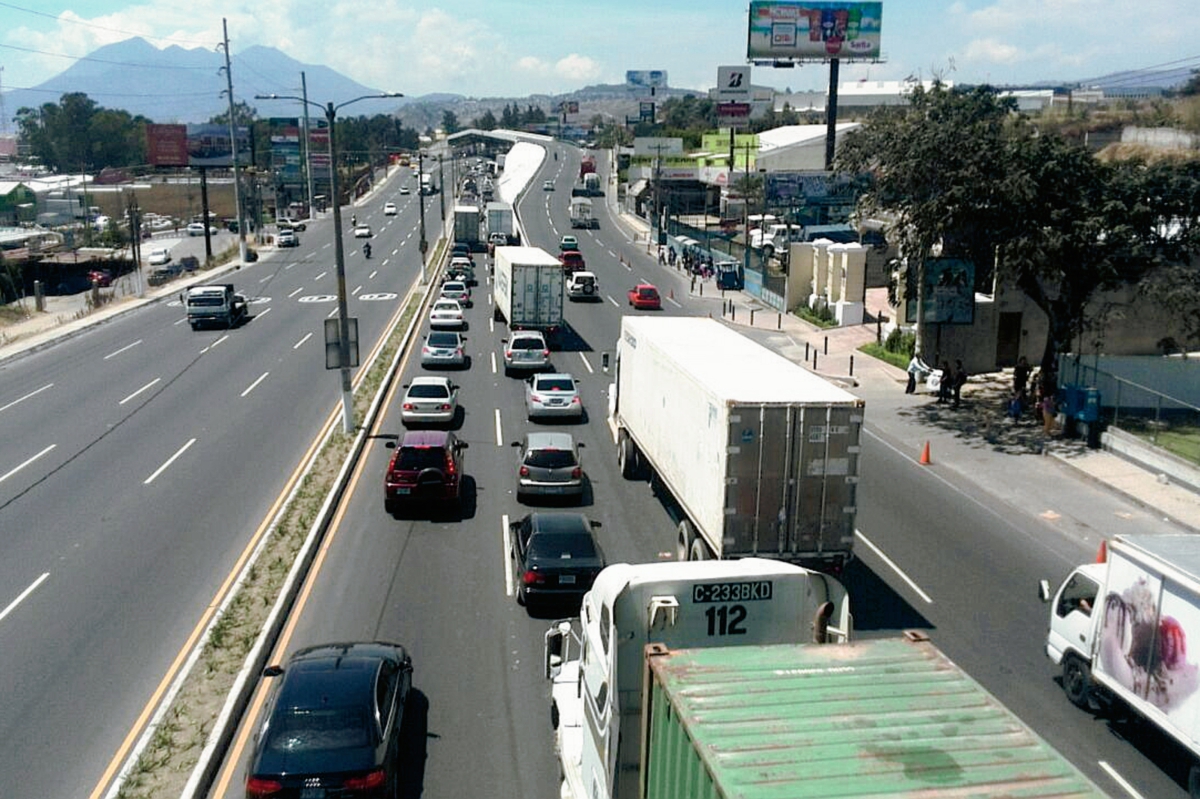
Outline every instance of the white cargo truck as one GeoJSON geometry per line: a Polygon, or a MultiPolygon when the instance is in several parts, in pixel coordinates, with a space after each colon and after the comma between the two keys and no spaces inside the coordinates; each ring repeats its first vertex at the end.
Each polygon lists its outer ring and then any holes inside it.
{"type": "Polygon", "coordinates": [[[1045,653],[1062,670],[1062,685],[1070,701],[1080,707],[1132,712],[1180,743],[1193,757],[1188,780],[1189,795],[1200,799],[1200,658],[1196,642],[1200,642],[1200,537],[1193,534],[1137,535],[1118,535],[1103,544],[1097,562],[1076,567],[1051,597],[1049,583],[1041,581],[1041,598],[1052,603],[1045,653]]]}
{"type": "Polygon", "coordinates": [[[212,325],[228,328],[232,328],[241,322],[246,316],[248,303],[246,297],[235,290],[232,284],[191,285],[181,296],[186,312],[187,319],[193,330],[212,325]]]}
{"type": "Polygon", "coordinates": [[[564,300],[564,274],[558,258],[537,247],[519,246],[495,247],[493,284],[494,312],[496,318],[505,320],[510,330],[527,329],[540,330],[550,336],[563,326],[564,300]]]}
{"type": "MultiPolygon", "coordinates": [[[[699,563],[616,564],[601,571],[584,599],[577,625],[562,621],[545,633],[544,676],[551,680],[551,716],[562,775],[559,796],[574,799],[636,799],[639,795],[639,767],[648,741],[643,739],[641,719],[646,672],[644,649],[656,643],[669,647],[710,648],[794,643],[835,644],[849,640],[852,623],[847,592],[836,579],[789,564],[748,557],[742,560],[699,563]]],[[[680,787],[674,796],[693,796],[680,787]]]]}
{"type": "Polygon", "coordinates": [[[486,203],[486,223],[489,243],[513,245],[519,243],[515,225],[514,215],[512,206],[503,202],[494,201],[486,203]],[[500,236],[504,236],[504,242],[499,241],[500,236]]]}
{"type": "Polygon", "coordinates": [[[594,215],[591,200],[581,197],[573,197],[570,202],[569,213],[572,229],[594,229],[599,227],[598,220],[594,215]]]}
{"type": "Polygon", "coordinates": [[[759,556],[813,566],[836,573],[852,558],[860,438],[864,409],[863,400],[721,324],[708,318],[624,316],[616,349],[614,382],[610,388],[609,413],[622,475],[629,480],[655,474],[679,507],[677,558],[681,560],[759,556]]]}
{"type": "Polygon", "coordinates": [[[480,251],[480,214],[477,206],[461,204],[454,206],[453,212],[454,220],[454,242],[466,243],[472,251],[480,251]]]}

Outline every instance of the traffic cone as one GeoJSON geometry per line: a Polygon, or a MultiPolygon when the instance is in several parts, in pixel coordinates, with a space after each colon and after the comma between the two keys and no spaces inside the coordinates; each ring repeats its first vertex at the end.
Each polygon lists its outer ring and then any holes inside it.
{"type": "Polygon", "coordinates": [[[1107,542],[1103,538],[1099,547],[1095,563],[1105,563],[1107,559],[1107,542]]]}
{"type": "Polygon", "coordinates": [[[669,291],[669,298],[670,300],[674,300],[674,296],[673,289],[672,287],[669,291]]]}
{"type": "Polygon", "coordinates": [[[930,449],[930,445],[929,441],[926,441],[923,448],[919,461],[920,465],[931,465],[930,449]]]}

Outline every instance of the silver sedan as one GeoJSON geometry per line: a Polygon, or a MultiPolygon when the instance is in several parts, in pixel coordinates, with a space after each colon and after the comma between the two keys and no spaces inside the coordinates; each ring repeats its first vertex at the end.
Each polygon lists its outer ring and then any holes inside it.
{"type": "Polygon", "coordinates": [[[545,373],[532,375],[526,383],[525,392],[527,415],[529,419],[566,417],[581,420],[585,411],[578,389],[577,382],[569,373],[545,373]]]}
{"type": "Polygon", "coordinates": [[[421,376],[416,378],[409,384],[401,405],[401,421],[407,426],[418,424],[448,424],[454,421],[458,406],[458,387],[444,377],[421,376]]]}

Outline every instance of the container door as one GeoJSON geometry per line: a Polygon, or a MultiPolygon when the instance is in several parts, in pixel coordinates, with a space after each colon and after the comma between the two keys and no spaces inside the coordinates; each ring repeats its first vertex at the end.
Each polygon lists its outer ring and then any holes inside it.
{"type": "Polygon", "coordinates": [[[790,507],[788,548],[791,553],[816,555],[848,551],[853,542],[858,464],[858,450],[862,416],[861,408],[850,406],[796,408],[792,433],[794,474],[792,481],[794,491],[790,507]]]}

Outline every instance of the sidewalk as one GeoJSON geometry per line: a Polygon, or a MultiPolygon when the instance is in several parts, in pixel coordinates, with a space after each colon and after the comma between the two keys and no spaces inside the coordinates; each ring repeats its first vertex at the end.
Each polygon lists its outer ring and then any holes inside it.
{"type": "MultiPolygon", "coordinates": [[[[927,443],[930,447],[932,464],[949,468],[978,485],[981,490],[1029,507],[1064,508],[1063,515],[1070,514],[1070,501],[1060,489],[1063,477],[1070,475],[1093,483],[1183,528],[1200,533],[1200,496],[1112,452],[1088,449],[1083,441],[1046,437],[1040,425],[1028,420],[1014,425],[1004,413],[1012,371],[973,375],[963,390],[960,409],[938,404],[928,393],[905,394],[906,371],[857,351],[860,346],[877,340],[874,322],[854,327],[823,329],[790,314],[782,314],[744,291],[719,292],[711,281],[700,282],[692,291],[687,276],[647,255],[641,269],[677,275],[662,282],[680,286],[694,298],[702,297],[713,304],[712,317],[722,319],[787,357],[848,388],[866,401],[868,422],[893,448],[918,462],[927,443]]],[[[622,212],[619,218],[635,242],[646,242],[650,230],[643,221],[622,212]]],[[[886,289],[868,290],[867,314],[886,308],[886,289]]],[[[1085,521],[1076,521],[1078,528],[1103,536],[1112,532],[1085,521]]],[[[1079,519],[1088,518],[1088,508],[1080,507],[1079,519]]]]}

